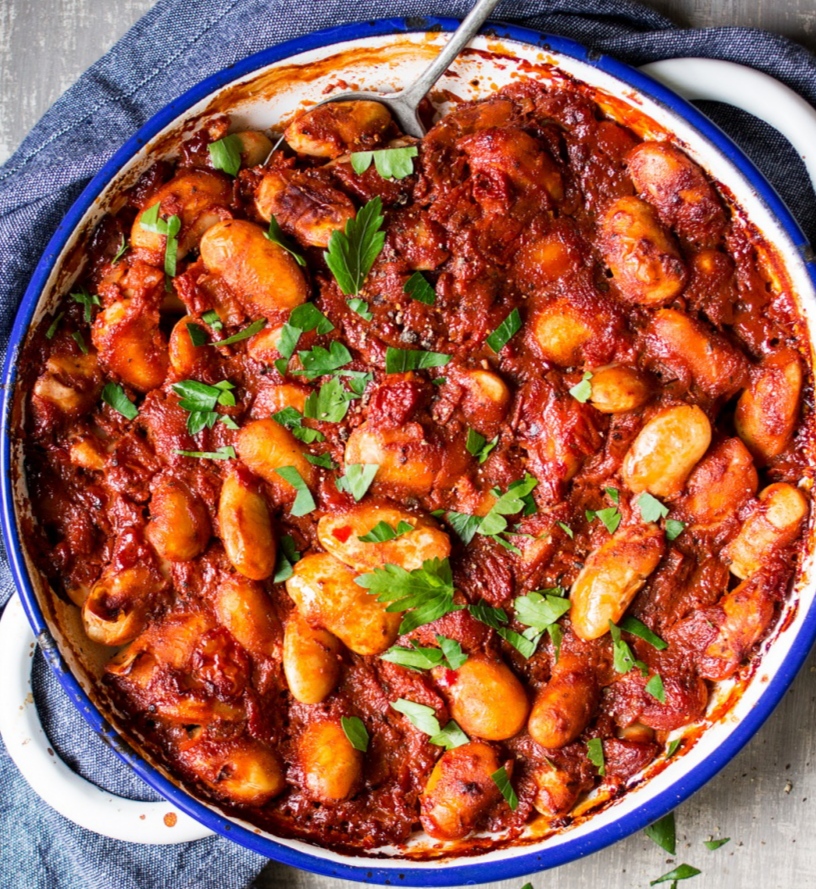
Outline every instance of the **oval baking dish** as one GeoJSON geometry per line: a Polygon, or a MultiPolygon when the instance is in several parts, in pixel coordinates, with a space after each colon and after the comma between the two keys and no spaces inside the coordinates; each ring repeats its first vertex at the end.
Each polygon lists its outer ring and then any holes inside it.
{"type": "MultiPolygon", "coordinates": [[[[393,20],[337,28],[266,51],[206,81],[161,112],[112,158],[67,214],[37,268],[17,317],[6,363],[2,435],[3,483],[3,528],[16,580],[29,619],[65,687],[96,731],[118,740],[117,719],[91,678],[100,670],[99,654],[84,640],[75,610],[58,602],[48,591],[21,543],[20,526],[30,521],[19,442],[15,437],[22,407],[17,361],[31,326],[41,321],[80,273],[81,244],[105,212],[114,209],[117,192],[135,181],[157,157],[170,156],[208,114],[229,112],[235,129],[276,129],[304,104],[319,98],[341,75],[344,82],[381,91],[401,87],[435,50],[439,37],[434,28],[451,29],[450,20],[428,20],[421,23],[393,20]]],[[[718,689],[704,730],[689,733],[681,756],[648,769],[621,798],[588,804],[567,830],[523,835],[520,842],[486,851],[476,846],[450,850],[423,837],[405,849],[379,848],[357,860],[298,840],[275,837],[194,797],[142,749],[139,756],[116,740],[121,755],[145,780],[176,805],[215,830],[271,858],[321,873],[374,882],[402,881],[407,885],[449,885],[505,878],[555,866],[599,848],[655,820],[704,783],[736,753],[774,708],[816,638],[813,584],[810,580],[812,545],[781,616],[749,667],[718,689]]],[[[774,192],[738,149],[695,109],[643,75],[613,60],[596,57],[572,42],[519,29],[498,27],[478,39],[440,83],[433,99],[445,110],[452,98],[479,99],[520,77],[580,83],[609,117],[626,124],[642,138],[653,139],[668,133],[711,177],[761,236],[757,246],[780,291],[790,294],[813,339],[816,308],[814,301],[814,267],[803,235],[774,192]]],[[[123,727],[123,739],[139,749],[138,741],[123,727]]]]}

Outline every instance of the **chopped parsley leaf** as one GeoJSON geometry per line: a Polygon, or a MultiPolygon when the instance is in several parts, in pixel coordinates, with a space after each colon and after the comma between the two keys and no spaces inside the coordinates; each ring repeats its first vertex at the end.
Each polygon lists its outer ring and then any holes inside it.
{"type": "Polygon", "coordinates": [[[386,359],[385,368],[387,373],[401,373],[406,371],[444,366],[450,362],[452,356],[448,354],[422,350],[407,350],[388,347],[386,353],[386,359]]]}
{"type": "Polygon", "coordinates": [[[436,294],[434,287],[430,284],[421,272],[418,271],[413,273],[403,287],[403,291],[413,299],[426,305],[432,306],[435,304],[436,294]]]}
{"type": "Polygon", "coordinates": [[[657,522],[660,518],[664,518],[669,514],[669,509],[656,498],[648,492],[643,492],[639,497],[636,502],[644,522],[657,522]]]}
{"type": "Polygon", "coordinates": [[[353,748],[362,752],[366,752],[369,744],[369,735],[367,730],[361,719],[355,716],[349,717],[342,716],[341,719],[341,726],[343,731],[353,748]]]}
{"type": "Polygon", "coordinates": [[[93,315],[93,306],[97,307],[101,305],[98,295],[89,293],[86,288],[82,287],[79,292],[71,293],[70,296],[73,301],[83,306],[83,318],[86,323],[91,323],[93,315]]]}
{"type": "Polygon", "coordinates": [[[476,457],[480,465],[486,461],[491,452],[496,446],[498,442],[498,435],[488,442],[487,439],[474,429],[468,429],[466,444],[466,449],[472,456],[476,457]]]}
{"type": "Polygon", "coordinates": [[[516,793],[512,786],[504,765],[490,776],[500,791],[505,800],[512,811],[516,811],[519,805],[519,801],[516,793]]]}
{"type": "Polygon", "coordinates": [[[382,179],[402,179],[413,174],[413,160],[419,153],[416,145],[401,147],[354,152],[350,156],[351,165],[356,174],[360,175],[368,169],[373,161],[377,172],[382,179]]]}
{"type": "Polygon", "coordinates": [[[645,688],[646,692],[661,703],[665,703],[666,697],[662,678],[657,672],[647,681],[645,688]]]}
{"type": "Polygon", "coordinates": [[[267,323],[266,319],[258,319],[247,327],[235,334],[224,339],[216,341],[212,344],[219,347],[233,344],[249,338],[255,335],[265,328],[267,323]]]}
{"type": "Polygon", "coordinates": [[[303,416],[295,407],[288,406],[273,414],[271,418],[286,428],[299,440],[307,444],[317,442],[321,442],[325,440],[325,436],[319,431],[303,425],[303,416]]]}
{"type": "Polygon", "coordinates": [[[347,296],[354,296],[359,293],[373,265],[383,248],[385,241],[385,233],[381,229],[384,221],[381,199],[377,196],[371,200],[357,212],[356,217],[347,221],[344,232],[336,231],[332,232],[324,258],[342,292],[347,296]]]}
{"type": "Polygon", "coordinates": [[[301,351],[297,353],[303,365],[304,370],[294,372],[298,375],[304,375],[308,380],[332,373],[352,361],[352,356],[346,346],[337,340],[333,340],[328,350],[321,346],[316,346],[307,351],[301,351]]]}
{"type": "Polygon", "coordinates": [[[369,543],[375,543],[388,542],[415,530],[414,526],[403,520],[399,520],[396,528],[381,519],[366,535],[358,536],[358,540],[369,543]]]}
{"type": "Polygon", "coordinates": [[[212,428],[221,417],[215,410],[217,405],[230,406],[235,406],[235,397],[231,391],[235,386],[228,381],[224,380],[213,386],[194,380],[184,380],[171,386],[175,393],[180,396],[179,406],[189,413],[187,420],[187,428],[191,435],[195,435],[205,428],[212,428]]]}
{"type": "Polygon", "coordinates": [[[194,347],[199,347],[208,343],[208,337],[205,331],[198,325],[194,323],[187,323],[186,326],[190,340],[194,347]]]}
{"type": "Polygon", "coordinates": [[[86,344],[83,336],[80,331],[76,331],[71,333],[71,337],[74,341],[80,350],[84,354],[88,354],[88,348],[86,344]]]}
{"type": "Polygon", "coordinates": [[[502,322],[486,339],[486,343],[494,352],[498,353],[521,328],[522,324],[521,317],[518,309],[513,309],[509,315],[502,322]]]}
{"type": "Polygon", "coordinates": [[[216,452],[189,451],[174,449],[172,453],[192,458],[221,460],[236,459],[236,453],[233,446],[219,447],[216,452]]]}
{"type": "Polygon", "coordinates": [[[687,864],[682,864],[671,871],[657,879],[650,882],[650,887],[665,882],[675,882],[689,879],[701,873],[699,869],[693,867],[687,864]]]}
{"type": "Polygon", "coordinates": [[[669,814],[645,828],[644,834],[670,855],[674,856],[676,853],[676,830],[674,813],[670,812],[669,814]]]}
{"type": "Polygon", "coordinates": [[[277,474],[296,489],[296,496],[291,508],[290,514],[297,517],[308,514],[316,509],[316,503],[306,483],[296,468],[292,466],[286,466],[274,470],[277,474]]]}
{"type": "Polygon", "coordinates": [[[242,144],[240,138],[236,135],[229,135],[208,145],[208,151],[214,168],[225,172],[234,177],[238,175],[241,165],[241,152],[242,144]]]}
{"type": "Polygon", "coordinates": [[[365,320],[370,321],[374,318],[373,314],[370,310],[368,302],[360,297],[353,297],[346,301],[349,308],[365,320]]]}
{"type": "Polygon", "coordinates": [[[657,650],[665,650],[669,645],[646,626],[646,625],[636,618],[630,616],[626,616],[618,623],[618,627],[623,631],[627,632],[640,638],[652,645],[657,650]]]}
{"type": "Polygon", "coordinates": [[[378,602],[387,603],[387,612],[404,612],[398,632],[402,635],[454,611],[462,610],[462,606],[453,603],[454,589],[449,559],[424,560],[422,567],[409,571],[397,565],[389,564],[356,578],[355,583],[377,596],[378,602]]]}
{"type": "Polygon", "coordinates": [[[284,234],[280,226],[274,216],[270,218],[268,230],[265,233],[266,238],[287,252],[297,263],[300,267],[305,267],[306,263],[304,258],[291,244],[284,234]]]}
{"type": "Polygon", "coordinates": [[[648,669],[644,663],[635,658],[631,648],[622,638],[621,633],[621,629],[609,620],[609,629],[613,642],[613,661],[614,669],[618,672],[624,674],[635,668],[639,669],[644,678],[649,673],[648,669]]]}
{"type": "Polygon", "coordinates": [[[379,468],[379,464],[347,464],[343,476],[336,479],[335,483],[338,490],[350,494],[357,503],[365,496],[379,468]]]}
{"type": "Polygon", "coordinates": [[[109,382],[103,388],[101,394],[102,401],[107,404],[116,411],[127,419],[132,420],[138,416],[138,410],[134,404],[127,396],[122,386],[113,382],[109,382]]]}
{"type": "Polygon", "coordinates": [[[587,742],[587,756],[589,760],[597,769],[600,776],[605,776],[605,760],[604,756],[603,743],[600,738],[593,738],[587,742]]]}
{"type": "Polygon", "coordinates": [[[591,384],[592,374],[588,371],[583,373],[581,381],[569,389],[569,393],[574,398],[581,403],[586,403],[590,398],[592,394],[592,388],[591,384]]]}
{"type": "Polygon", "coordinates": [[[297,550],[294,539],[291,535],[285,534],[280,538],[273,582],[278,583],[285,581],[293,575],[293,565],[301,559],[301,554],[297,550]]]}
{"type": "Polygon", "coordinates": [[[55,315],[45,334],[47,340],[52,340],[55,335],[61,320],[64,316],[64,312],[60,312],[55,315]]]}

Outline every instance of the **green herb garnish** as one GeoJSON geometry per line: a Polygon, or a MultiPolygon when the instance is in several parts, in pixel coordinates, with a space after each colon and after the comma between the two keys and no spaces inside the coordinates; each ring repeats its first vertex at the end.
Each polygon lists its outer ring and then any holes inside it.
{"type": "Polygon", "coordinates": [[[235,334],[224,339],[216,341],[212,344],[219,347],[233,344],[249,338],[255,335],[265,328],[267,323],[266,319],[258,319],[247,327],[235,334]]]}
{"type": "Polygon", "coordinates": [[[648,674],[648,669],[643,662],[635,658],[631,648],[622,638],[621,633],[621,629],[614,624],[610,619],[609,624],[610,635],[613,641],[613,664],[616,671],[620,673],[624,674],[635,668],[639,669],[644,677],[648,674]]]}
{"type": "Polygon", "coordinates": [[[367,151],[353,152],[350,156],[351,166],[358,175],[363,173],[370,167],[373,160],[377,173],[384,179],[403,179],[413,173],[413,158],[418,155],[418,148],[414,146],[400,147],[367,151]]]}
{"type": "Polygon", "coordinates": [[[467,434],[466,445],[466,450],[472,455],[477,458],[479,464],[483,464],[487,459],[491,452],[496,446],[498,442],[498,435],[489,441],[474,429],[469,429],[467,434]]]}
{"type": "Polygon", "coordinates": [[[286,372],[288,361],[294,353],[302,333],[314,330],[321,336],[334,330],[334,326],[330,320],[311,303],[305,303],[292,310],[288,320],[282,329],[278,345],[278,349],[283,358],[274,364],[283,376],[286,372]]]}
{"type": "Polygon", "coordinates": [[[364,752],[367,751],[369,743],[369,735],[365,726],[359,717],[353,716],[351,717],[341,717],[341,725],[344,733],[354,749],[364,752]]]}
{"type": "Polygon", "coordinates": [[[83,286],[79,292],[71,293],[70,296],[73,301],[83,306],[83,318],[86,323],[91,323],[93,315],[93,307],[97,307],[101,305],[98,295],[89,293],[83,286]]]}
{"type": "Polygon", "coordinates": [[[311,392],[304,405],[304,417],[325,422],[339,423],[345,418],[350,404],[357,396],[347,391],[338,378],[334,377],[321,386],[319,390],[311,392]]]}
{"type": "Polygon", "coordinates": [[[337,340],[333,340],[328,350],[321,346],[316,346],[309,350],[298,352],[298,356],[303,364],[304,370],[294,372],[298,375],[304,375],[308,380],[332,373],[352,361],[352,356],[346,346],[337,340]]]}
{"type": "Polygon", "coordinates": [[[445,663],[451,670],[458,670],[467,659],[458,642],[437,634],[436,638],[441,648],[427,647],[422,647],[413,639],[410,648],[394,646],[381,655],[381,659],[415,670],[430,670],[445,663]]]}
{"type": "Polygon", "coordinates": [[[207,310],[202,316],[203,321],[214,330],[219,331],[223,329],[223,325],[218,314],[215,310],[207,310]]]}
{"type": "Polygon", "coordinates": [[[422,567],[409,571],[397,565],[389,564],[356,578],[355,582],[376,596],[379,602],[387,604],[387,612],[405,612],[398,631],[402,635],[454,611],[462,610],[462,606],[454,604],[454,589],[449,559],[433,559],[424,561],[422,567]]]}
{"type": "Polygon", "coordinates": [[[236,459],[236,453],[234,447],[230,446],[219,447],[216,452],[189,451],[174,449],[172,453],[192,458],[220,460],[236,459]]]}
{"type": "Polygon", "coordinates": [[[370,310],[368,302],[360,297],[354,297],[347,300],[347,304],[351,310],[367,321],[371,321],[373,318],[373,314],[370,310]]]}
{"type": "Polygon", "coordinates": [[[605,776],[605,760],[604,756],[603,743],[600,738],[593,738],[587,742],[587,756],[589,760],[597,769],[599,776],[605,776]]]}
{"type": "Polygon", "coordinates": [[[234,406],[236,402],[232,390],[235,385],[225,380],[213,386],[193,380],[185,380],[172,385],[174,392],[180,396],[179,406],[189,412],[187,420],[187,428],[191,435],[195,435],[205,428],[212,428],[220,419],[223,423],[223,418],[215,411],[216,405],[234,406]]]}
{"type": "Polygon", "coordinates": [[[650,882],[650,886],[670,881],[675,882],[688,879],[700,874],[701,871],[687,864],[682,864],[666,874],[655,880],[650,882]]]}
{"type": "Polygon", "coordinates": [[[368,543],[379,543],[391,541],[405,534],[412,532],[415,528],[409,523],[403,520],[398,521],[396,528],[381,519],[366,535],[358,536],[358,540],[368,543]]]}
{"type": "Polygon", "coordinates": [[[303,416],[295,407],[288,406],[273,414],[272,419],[285,427],[299,440],[307,444],[315,442],[321,442],[325,440],[325,436],[319,431],[303,425],[303,416]]]}
{"type": "Polygon", "coordinates": [[[61,320],[64,316],[64,312],[60,312],[54,316],[52,321],[47,330],[45,335],[47,340],[52,340],[55,335],[61,320]]]}
{"type": "Polygon", "coordinates": [[[382,203],[380,197],[375,197],[359,210],[355,218],[347,221],[344,232],[334,231],[331,235],[324,258],[338,285],[343,293],[348,296],[354,296],[359,293],[375,261],[381,252],[385,242],[385,234],[381,229],[384,219],[382,215],[382,203]]]}
{"type": "Polygon", "coordinates": [[[399,373],[413,370],[444,366],[450,362],[452,356],[447,354],[422,350],[407,350],[388,347],[386,353],[386,361],[385,368],[387,373],[399,373]]]}
{"type": "Polygon", "coordinates": [[[508,775],[504,766],[503,766],[491,775],[492,780],[496,785],[512,811],[516,811],[518,807],[519,803],[517,795],[513,788],[508,775]]]}
{"type": "Polygon", "coordinates": [[[441,730],[434,735],[430,737],[429,742],[434,745],[443,747],[448,750],[467,744],[470,740],[454,720],[450,720],[441,730]]]}
{"type": "Polygon", "coordinates": [[[350,494],[358,503],[369,489],[379,468],[379,464],[346,464],[344,475],[336,480],[336,487],[340,491],[350,494]]]}
{"type": "Polygon", "coordinates": [[[125,235],[122,234],[120,243],[116,253],[111,261],[112,266],[117,265],[124,255],[130,248],[127,243],[125,235]]]}
{"type": "Polygon", "coordinates": [[[656,522],[668,515],[669,509],[656,498],[648,492],[643,492],[639,497],[636,502],[642,517],[645,522],[656,522]]]}
{"type": "Polygon", "coordinates": [[[586,520],[591,521],[596,518],[600,519],[608,531],[612,534],[616,531],[620,524],[622,516],[617,507],[610,507],[595,511],[586,511],[586,520]]]}
{"type": "Polygon", "coordinates": [[[661,819],[645,828],[644,834],[669,854],[673,856],[676,854],[676,830],[674,814],[675,813],[671,812],[661,819]]]}
{"type": "Polygon", "coordinates": [[[656,673],[647,681],[645,688],[646,692],[661,703],[665,703],[665,692],[663,682],[661,676],[656,673]]]}
{"type": "Polygon", "coordinates": [[[505,517],[515,515],[521,512],[528,514],[535,509],[535,505],[530,495],[538,483],[537,479],[528,473],[524,479],[512,483],[504,494],[500,495],[490,510],[482,519],[477,529],[477,533],[495,538],[507,529],[508,523],[505,517]]]}
{"type": "Polygon", "coordinates": [[[240,138],[235,135],[228,135],[223,138],[209,144],[208,149],[213,166],[216,170],[221,170],[234,177],[238,175],[241,165],[241,152],[242,144],[240,138]]]}
{"type": "Polygon", "coordinates": [[[514,309],[490,335],[486,338],[486,343],[494,352],[498,353],[521,328],[522,324],[521,318],[518,309],[514,309]]]}
{"type": "Polygon", "coordinates": [[[292,466],[286,466],[274,470],[277,474],[296,489],[296,496],[290,511],[291,515],[298,517],[309,513],[316,509],[316,503],[306,483],[296,468],[292,466]]]}
{"type": "Polygon", "coordinates": [[[268,230],[265,233],[266,238],[280,247],[292,256],[299,266],[306,267],[306,262],[304,258],[291,244],[284,234],[280,226],[274,216],[270,218],[268,230]]]}
{"type": "Polygon", "coordinates": [[[403,291],[413,299],[427,305],[431,306],[435,304],[436,293],[434,287],[429,283],[421,272],[418,271],[413,273],[403,287],[403,291]]]}
{"type": "Polygon", "coordinates": [[[581,403],[588,401],[592,394],[592,388],[591,384],[592,374],[588,371],[583,373],[581,381],[569,389],[569,393],[574,398],[581,403]]]}
{"type": "Polygon", "coordinates": [[[319,454],[320,455],[306,454],[304,455],[308,462],[319,467],[331,470],[337,468],[337,463],[336,465],[329,453],[319,454]]]}
{"type": "Polygon", "coordinates": [[[140,226],[149,231],[166,237],[164,265],[165,274],[170,278],[175,277],[178,245],[177,236],[181,227],[181,221],[178,215],[172,215],[167,220],[159,219],[160,206],[158,202],[143,212],[140,221],[140,226]]]}
{"type": "Polygon", "coordinates": [[[132,401],[128,398],[121,385],[109,381],[103,388],[101,394],[102,401],[107,404],[116,411],[127,419],[132,420],[138,416],[138,410],[132,401]]]}
{"type": "Polygon", "coordinates": [[[204,330],[198,325],[194,323],[187,323],[186,327],[190,339],[194,347],[199,347],[208,343],[208,336],[204,330]]]}
{"type": "Polygon", "coordinates": [[[630,616],[626,616],[619,622],[618,627],[622,630],[638,637],[649,643],[657,650],[663,650],[667,648],[668,644],[648,628],[646,625],[636,618],[630,616]]]}
{"type": "Polygon", "coordinates": [[[293,565],[301,559],[301,554],[297,550],[293,536],[287,534],[280,538],[273,582],[278,583],[285,581],[293,575],[293,565]]]}
{"type": "Polygon", "coordinates": [[[467,605],[467,610],[476,620],[496,630],[501,629],[503,625],[508,624],[508,618],[506,613],[502,608],[491,606],[482,600],[479,603],[467,605]]]}
{"type": "Polygon", "coordinates": [[[429,736],[436,736],[441,730],[434,708],[402,698],[391,703],[391,707],[395,710],[406,716],[413,726],[429,736]]]}
{"type": "Polygon", "coordinates": [[[71,337],[74,341],[80,350],[84,354],[88,354],[88,348],[86,344],[83,336],[80,331],[76,331],[71,333],[71,337]]]}

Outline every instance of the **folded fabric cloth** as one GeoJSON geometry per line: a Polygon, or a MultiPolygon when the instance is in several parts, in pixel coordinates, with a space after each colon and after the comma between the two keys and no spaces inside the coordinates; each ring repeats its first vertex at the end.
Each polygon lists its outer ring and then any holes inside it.
{"type": "MultiPolygon", "coordinates": [[[[0,172],[0,351],[4,352],[16,308],[38,258],[66,209],[113,152],[161,107],[204,78],[254,52],[314,30],[352,21],[381,17],[435,15],[462,17],[472,4],[467,0],[322,0],[297,3],[278,0],[159,0],[155,7],[51,108],[0,172]]],[[[149,889],[153,887],[234,889],[250,885],[265,861],[225,839],[212,837],[186,846],[146,847],[100,838],[72,824],[48,808],[28,788],[0,744],[0,833],[4,837],[0,881],[6,889],[86,889],[149,889]]],[[[623,0],[507,0],[497,8],[494,18],[569,37],[634,64],[681,56],[718,57],[754,66],[780,79],[816,105],[816,60],[807,50],[781,37],[748,29],[679,30],[657,12],[623,0]]],[[[44,724],[55,749],[81,773],[112,792],[141,799],[156,799],[154,792],[129,772],[97,738],[69,702],[40,657],[35,662],[35,692],[44,724]]],[[[747,152],[779,190],[813,242],[816,233],[816,201],[801,162],[786,140],[766,125],[729,107],[706,104],[704,108],[747,152]]],[[[4,553],[0,559],[0,605],[7,603],[13,587],[4,553]]]]}

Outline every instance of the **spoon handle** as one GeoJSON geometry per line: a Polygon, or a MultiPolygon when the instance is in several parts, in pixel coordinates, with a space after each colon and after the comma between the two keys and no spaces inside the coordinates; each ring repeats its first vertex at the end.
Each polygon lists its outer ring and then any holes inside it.
{"type": "Polygon", "coordinates": [[[482,25],[499,2],[499,0],[479,0],[459,27],[451,36],[441,51],[415,81],[401,93],[401,98],[416,105],[426,95],[462,50],[477,33],[482,25]]]}

